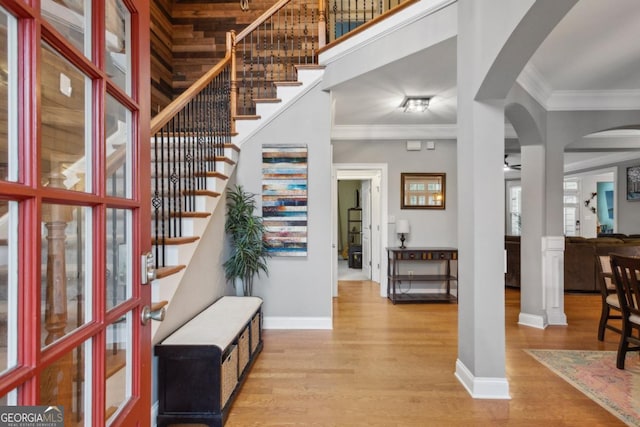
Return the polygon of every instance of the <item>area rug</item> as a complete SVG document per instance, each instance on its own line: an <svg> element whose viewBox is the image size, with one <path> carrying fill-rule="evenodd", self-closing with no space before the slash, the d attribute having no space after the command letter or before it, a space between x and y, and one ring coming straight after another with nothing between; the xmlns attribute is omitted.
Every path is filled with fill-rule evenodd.
<svg viewBox="0 0 640 427"><path fill-rule="evenodd" d="M630 426L640 426L640 362L634 353L627 357L624 370L616 369L616 351L584 351L562 350L525 350L534 358L624 422Z"/></svg>

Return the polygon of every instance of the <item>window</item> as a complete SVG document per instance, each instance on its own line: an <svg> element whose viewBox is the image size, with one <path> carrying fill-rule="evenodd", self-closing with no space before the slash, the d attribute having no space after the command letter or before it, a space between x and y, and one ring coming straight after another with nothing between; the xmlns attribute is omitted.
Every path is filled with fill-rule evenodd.
<svg viewBox="0 0 640 427"><path fill-rule="evenodd" d="M580 236L579 203L579 182L574 179L564 181L564 195L563 218L563 224L564 234L567 236Z"/></svg>

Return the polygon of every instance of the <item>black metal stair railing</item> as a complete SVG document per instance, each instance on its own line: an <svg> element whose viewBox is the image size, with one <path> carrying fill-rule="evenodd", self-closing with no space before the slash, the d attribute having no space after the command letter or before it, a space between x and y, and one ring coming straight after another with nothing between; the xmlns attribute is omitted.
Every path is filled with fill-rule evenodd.
<svg viewBox="0 0 640 427"><path fill-rule="evenodd" d="M327 23L326 28L327 34L326 41L330 43L351 32L366 23L370 22L403 4L408 3L413 0L326 0L325 8L325 13L327 17Z"/></svg>
<svg viewBox="0 0 640 427"><path fill-rule="evenodd" d="M296 65L317 63L317 51L319 47L319 7L318 0L291 0L278 3L254 23L238 34L235 42L237 69L236 77L238 90L237 115L255 115L255 99L272 99L276 97L276 82L297 81Z"/></svg>
<svg viewBox="0 0 640 427"><path fill-rule="evenodd" d="M152 140L152 234L154 238L156 268L167 266L166 244L183 236L182 221L187 212L193 212L196 207L196 196L207 190L207 176L216 169L216 159L224 156L225 145L231 143L231 112L230 108L231 80L231 65L229 61L212 80L205 86L158 130L153 133Z"/></svg>

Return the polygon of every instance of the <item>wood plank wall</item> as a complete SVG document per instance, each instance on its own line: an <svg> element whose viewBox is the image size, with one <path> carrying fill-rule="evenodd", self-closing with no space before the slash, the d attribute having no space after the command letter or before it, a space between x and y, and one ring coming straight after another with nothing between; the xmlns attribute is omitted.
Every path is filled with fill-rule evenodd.
<svg viewBox="0 0 640 427"><path fill-rule="evenodd" d="M239 0L153 0L151 4L151 100L153 116L163 108L220 60L224 57L226 46L226 32L232 30L239 32L255 20L266 10L274 4L276 0L249 0L249 11L242 13Z"/></svg>
<svg viewBox="0 0 640 427"><path fill-rule="evenodd" d="M172 0L153 0L150 7L151 21L150 37L151 41L151 103L152 115L156 114L163 108L170 103L173 98L173 85L172 22Z"/></svg>

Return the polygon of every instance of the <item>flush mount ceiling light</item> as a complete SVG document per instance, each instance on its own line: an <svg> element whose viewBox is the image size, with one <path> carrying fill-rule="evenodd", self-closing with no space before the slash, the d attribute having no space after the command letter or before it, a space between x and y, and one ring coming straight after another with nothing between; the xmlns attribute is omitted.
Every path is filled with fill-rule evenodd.
<svg viewBox="0 0 640 427"><path fill-rule="evenodd" d="M405 112L424 112L428 108L431 97L421 96L406 96L403 101L401 105Z"/></svg>

